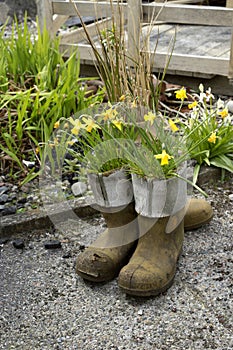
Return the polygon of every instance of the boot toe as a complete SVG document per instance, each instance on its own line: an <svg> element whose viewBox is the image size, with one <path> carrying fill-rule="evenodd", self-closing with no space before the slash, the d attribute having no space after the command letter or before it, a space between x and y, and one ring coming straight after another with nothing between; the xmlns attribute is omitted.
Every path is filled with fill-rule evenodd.
<svg viewBox="0 0 233 350"><path fill-rule="evenodd" d="M213 217L214 214L211 206L206 200L197 198L191 198L190 202L184 217L184 227L186 231L196 229L200 227L205 224L209 223Z"/></svg>
<svg viewBox="0 0 233 350"><path fill-rule="evenodd" d="M77 257L76 266L76 271L78 275L87 280L95 282L100 282L107 281L113 279L116 275L118 271L116 271L116 267L111 257L106 254L102 251L88 249L82 253Z"/></svg>
<svg viewBox="0 0 233 350"><path fill-rule="evenodd" d="M165 272L164 269L156 268L151 269L145 266L132 265L130 266L125 266L120 272L118 282L119 287L126 293L131 295L140 296L155 296L163 292L170 287L174 279L175 271Z"/></svg>

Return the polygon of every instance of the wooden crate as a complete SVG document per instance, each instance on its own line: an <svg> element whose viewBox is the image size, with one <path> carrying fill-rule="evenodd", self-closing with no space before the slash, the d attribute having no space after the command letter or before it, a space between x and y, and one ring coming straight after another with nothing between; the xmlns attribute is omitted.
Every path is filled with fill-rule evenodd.
<svg viewBox="0 0 233 350"><path fill-rule="evenodd" d="M137 52L137 46L140 42L142 33L142 28L145 30L146 23L153 21L154 25L153 31L157 31L157 36L154 35L155 42L159 41L154 58L153 66L154 72L163 69L166 64L169 54L168 45L168 41L172 36L174 32L174 27L178 28L176 41L176 45L173 51L169 65L169 72L177 73L185 75L202 76L204 77L218 75L228 77L233 84L233 37L232 33L233 23L233 15L232 0L227 0L227 7L218 7L171 3L162 3L154 2L150 3L139 0L117 1L74 1L81 16L88 16L92 15L101 20L98 24L104 27L111 25L112 12L117 15L119 6L121 7L121 11L124 15L127 33L129 54L134 56ZM52 37L57 31L69 16L76 16L74 6L70 1L60 0L41 0L37 2L39 19L41 26L46 20L46 25ZM78 46L81 62L85 64L93 64L94 57L91 50L90 46L84 41L85 37L83 28L79 28L73 32L63 35L61 39L61 50L68 55L74 46ZM96 34L96 28L94 24L88 26L89 33L94 37ZM150 50L153 50L153 36L151 39ZM191 41L192 45L188 45Z"/></svg>

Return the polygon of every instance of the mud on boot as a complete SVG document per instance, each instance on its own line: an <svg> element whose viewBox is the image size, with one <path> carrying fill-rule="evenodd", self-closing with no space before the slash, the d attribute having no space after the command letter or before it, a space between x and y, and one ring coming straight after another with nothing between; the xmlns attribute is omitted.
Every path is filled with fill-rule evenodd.
<svg viewBox="0 0 233 350"><path fill-rule="evenodd" d="M102 213L105 219L108 228L98 237L96 241L77 257L76 268L76 272L83 278L95 282L105 282L111 280L117 276L121 268L127 263L133 252L137 243L138 233L137 214L134 208L134 203L131 203L123 209L117 209L111 210L107 213Z"/></svg>

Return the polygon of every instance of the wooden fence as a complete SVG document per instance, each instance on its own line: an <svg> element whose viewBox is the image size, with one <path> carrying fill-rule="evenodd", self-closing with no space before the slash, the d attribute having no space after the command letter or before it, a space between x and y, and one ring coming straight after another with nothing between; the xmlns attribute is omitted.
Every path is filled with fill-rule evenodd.
<svg viewBox="0 0 233 350"><path fill-rule="evenodd" d="M126 20L126 28L128 40L128 48L130 54L134 54L135 48L140 39L142 23L147 23L156 18L155 23L166 23L203 26L207 27L227 27L233 28L233 0L227 0L227 7L220 7L180 4L170 2L162 3L155 2L147 3L140 0L116 1L74 1L81 16L94 16L100 20L99 24L104 28L111 19L113 13L118 13L119 5ZM181 71L185 74L194 75L218 75L228 77L233 84L233 31L229 38L228 51L225 55L218 54L217 56L173 53L169 65L169 71ZM76 15L73 2L66 0L38 0L37 4L39 20L41 26L45 23L52 37L57 31L68 18ZM93 55L90 47L84 40L84 32L82 27L71 32L61 36L61 51L69 53L74 45L78 46L80 58L83 63L89 64L93 63ZM163 68L166 63L168 55L166 52L156 52L152 68L156 71ZM88 28L90 35L95 36L96 32L95 24L90 24Z"/></svg>

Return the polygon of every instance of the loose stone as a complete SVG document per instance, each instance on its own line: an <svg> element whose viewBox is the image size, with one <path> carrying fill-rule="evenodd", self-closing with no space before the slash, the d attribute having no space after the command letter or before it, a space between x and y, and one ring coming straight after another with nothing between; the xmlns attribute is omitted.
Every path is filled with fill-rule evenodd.
<svg viewBox="0 0 233 350"><path fill-rule="evenodd" d="M21 239L17 239L13 241L13 246L17 249L23 249L25 246L24 241Z"/></svg>
<svg viewBox="0 0 233 350"><path fill-rule="evenodd" d="M227 102L226 107L230 113L233 113L233 100L231 100Z"/></svg>
<svg viewBox="0 0 233 350"><path fill-rule="evenodd" d="M5 216L6 215L10 215L15 214L17 209L16 206L12 205L14 206L5 207L5 205L1 213Z"/></svg>
<svg viewBox="0 0 233 350"><path fill-rule="evenodd" d="M15 192L11 192L9 197L9 201L13 201L13 200L17 199L17 193Z"/></svg>
<svg viewBox="0 0 233 350"><path fill-rule="evenodd" d="M3 204L7 202L9 198L9 196L8 195L4 193L4 195L3 193L0 197L0 203Z"/></svg>
<svg viewBox="0 0 233 350"><path fill-rule="evenodd" d="M7 186L1 186L0 189L0 195L1 195L7 192L9 189Z"/></svg>
<svg viewBox="0 0 233 350"><path fill-rule="evenodd" d="M72 257L71 252L66 252L62 257L62 258L67 259Z"/></svg>
<svg viewBox="0 0 233 350"><path fill-rule="evenodd" d="M8 242L8 238L7 237L4 237L0 238L0 245L3 245L7 243Z"/></svg>
<svg viewBox="0 0 233 350"><path fill-rule="evenodd" d="M18 203L23 204L27 202L27 198L25 197L23 197L19 199L18 202Z"/></svg>
<svg viewBox="0 0 233 350"><path fill-rule="evenodd" d="M58 240L53 240L45 242L44 241L44 245L45 249L56 249L61 248L61 242Z"/></svg>
<svg viewBox="0 0 233 350"><path fill-rule="evenodd" d="M83 182L78 182L74 183L71 187L72 192L74 195L75 196L79 196L84 194L84 193L87 189L87 185Z"/></svg>

